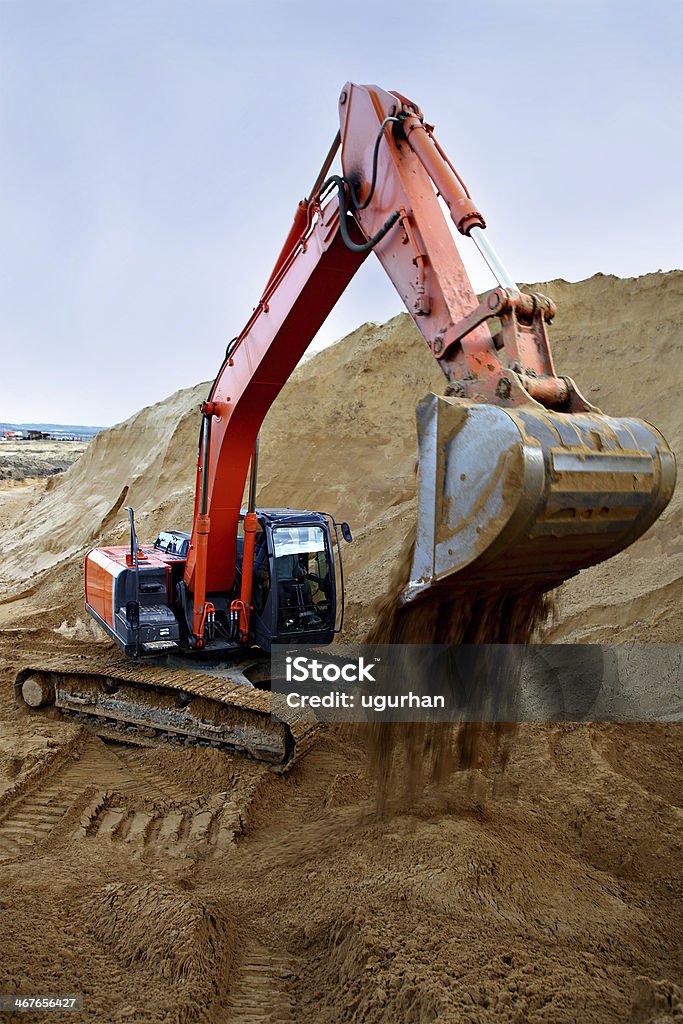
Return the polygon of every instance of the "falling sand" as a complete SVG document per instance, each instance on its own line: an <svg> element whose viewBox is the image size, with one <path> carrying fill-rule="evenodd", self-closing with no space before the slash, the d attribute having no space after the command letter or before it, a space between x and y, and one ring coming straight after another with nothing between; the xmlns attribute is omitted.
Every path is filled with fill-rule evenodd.
<svg viewBox="0 0 683 1024"><path fill-rule="evenodd" d="M554 610L553 596L537 587L468 586L467 590L438 588L414 602L403 604L402 595L409 581L415 543L412 529L405 543L388 591L378 604L376 619L365 640L372 644L485 645L494 644L516 645L529 643ZM448 722L379 723L369 726L371 764L378 781L378 805L383 808L397 800L401 806L412 802L425 787L445 782L457 770L485 767L504 770L516 731L515 722L505 720L505 709L514 709L520 662L514 656L496 665L494 704L490 709L490 721Z"/></svg>

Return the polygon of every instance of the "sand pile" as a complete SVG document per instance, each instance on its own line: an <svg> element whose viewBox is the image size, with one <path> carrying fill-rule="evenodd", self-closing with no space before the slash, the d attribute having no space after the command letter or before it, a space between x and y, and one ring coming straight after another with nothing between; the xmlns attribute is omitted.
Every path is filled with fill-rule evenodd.
<svg viewBox="0 0 683 1024"><path fill-rule="evenodd" d="M2 533L0 636L0 992L84 992L84 1021L111 1024L133 1020L300 1021L306 1024L395 1024L438 1020L479 1024L663 1023L681 1019L683 922L679 856L683 845L683 758L680 726L552 726L520 727L502 782L483 760L387 813L377 815L377 786L360 740L330 731L285 778L243 759L141 739L142 746L103 741L54 714L33 714L16 704L11 683L17 663L30 650L81 652L94 642L82 613L82 553L92 542L126 540L125 503L137 507L140 536L149 541L159 528L190 525L201 385L152 407L94 441L83 458L64 474L26 490ZM348 639L362 639L374 622L416 511L414 403L444 382L406 315L380 327L367 325L299 368L272 411L263 432L260 504L322 508L350 521L356 540L347 551L349 602ZM679 388L683 308L683 273L669 273L626 282L600 276L573 286L559 281L546 286L561 310L552 334L556 361L604 411L652 418L680 453L683 433ZM631 550L563 587L554 638L682 640L680 495L663 517ZM452 614L421 625L435 637L452 628ZM457 627L477 628L481 613L473 607Z"/></svg>
<svg viewBox="0 0 683 1024"><path fill-rule="evenodd" d="M362 639L372 624L374 603L384 594L415 514L416 484L415 404L429 389L443 393L444 378L406 313L381 326L367 324L299 368L268 415L262 435L259 498L260 505L323 509L351 522L356 542L346 549L348 587L346 640ZM191 520L200 401L207 395L204 384L148 408L121 425L96 437L81 460L64 474L50 481L1 539L0 575L16 602L17 586L39 572L40 607L62 621L80 615L79 569L64 588L64 576L90 544L126 540L125 504L136 507L141 539L151 541L160 527L189 527ZM664 432L675 451L683 452L683 416L679 393L683 310L683 272L670 272L626 281L600 275L575 285L560 281L535 286L555 297L560 311L551 333L558 371L574 376L589 399L611 414L639 415L652 420ZM561 596L561 622L551 636L589 640L683 638L683 620L678 599L683 571L683 546L680 538L681 490L650 532L627 552L564 586ZM0 604L0 623L6 620Z"/></svg>
<svg viewBox="0 0 683 1024"><path fill-rule="evenodd" d="M215 999L227 988L238 942L237 922L224 920L220 909L184 895L180 896L175 888L152 882L145 884L108 884L85 900L84 913L91 932L112 951L124 966L140 966L148 971L164 995L166 1013L178 1012L178 1019L184 1024L203 1019ZM223 965L223 977L215 971L216 961Z"/></svg>
<svg viewBox="0 0 683 1024"><path fill-rule="evenodd" d="M125 423L97 435L79 460L65 473L48 481L37 502L21 515L21 532L10 532L3 545L4 575L15 580L53 566L110 534L125 532L125 505L132 504L140 511L144 521L156 508L179 501L193 484L192 466L196 459L196 433L192 410L198 406L206 389L202 386L179 392L166 401L147 408Z"/></svg>

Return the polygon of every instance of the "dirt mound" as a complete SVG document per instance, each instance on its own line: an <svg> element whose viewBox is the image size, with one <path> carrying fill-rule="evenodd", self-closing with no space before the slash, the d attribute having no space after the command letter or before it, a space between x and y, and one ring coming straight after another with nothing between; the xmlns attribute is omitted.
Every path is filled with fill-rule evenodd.
<svg viewBox="0 0 683 1024"><path fill-rule="evenodd" d="M33 714L16 704L11 683L19 651L61 648L75 654L98 642L82 612L82 554L89 544L126 540L125 504L135 505L141 538L151 541L159 528L190 525L201 386L182 392L100 435L72 469L6 500L2 541L0 611L0 858L4 878L0 901L0 992L83 992L85 1022L193 1020L341 1022L452 1021L573 1024L576 1020L661 1022L680 1019L681 949L680 851L683 840L683 757L680 726L521 726L502 778L485 756L465 758L471 766L377 814L378 777L368 767L364 737L330 729L287 777L213 750L180 748L150 740L101 742L56 714ZM368 324L299 368L263 427L260 504L326 509L351 522L356 542L347 550L348 640L361 639L382 618L381 601L416 513L414 404L428 389L443 390L443 380L407 315L379 327ZM679 453L683 447L683 420L678 392L683 324L683 272L625 281L600 276L578 284L547 284L560 309L552 340L559 372L573 375L591 400L613 414L640 415L659 426ZM680 493L659 522L632 549L564 586L552 638L682 640ZM481 639L482 605L430 612L419 627L431 637ZM430 755L423 740L406 765L429 775ZM391 614L388 629L405 629Z"/></svg>
<svg viewBox="0 0 683 1024"><path fill-rule="evenodd" d="M226 920L218 909L192 897L186 892L153 882L141 883L111 883L86 898L83 909L91 931L112 952L124 967L136 966L148 969L162 989L175 989L173 1003L187 1004L179 1016L182 1022L205 1019L210 1002L227 990L238 941L236 922Z"/></svg>
<svg viewBox="0 0 683 1024"><path fill-rule="evenodd" d="M197 407L205 388L198 387L180 392L165 401L145 409L125 423L97 435L82 456L67 472L50 480L37 502L21 516L20 529L10 531L3 544L3 576L16 580L49 568L105 537L125 534L125 505L133 504L141 514L141 530L155 532L154 513L162 506L186 499L193 484L192 464L196 459L195 419L191 410Z"/></svg>

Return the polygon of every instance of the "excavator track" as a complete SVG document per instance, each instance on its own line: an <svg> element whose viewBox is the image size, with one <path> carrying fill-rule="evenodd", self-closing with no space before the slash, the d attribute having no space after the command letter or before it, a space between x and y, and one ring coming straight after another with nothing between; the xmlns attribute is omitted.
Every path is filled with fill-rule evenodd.
<svg viewBox="0 0 683 1024"><path fill-rule="evenodd" d="M269 763L277 770L286 771L312 746L319 726L307 722L283 722L271 715L271 695L269 691L254 687L239 668L228 671L228 677L175 669L146 663L128 663L114 656L73 656L38 659L20 669L14 680L18 696L33 709L53 706L94 726L97 732L130 731L141 737L159 737L212 746Z"/></svg>

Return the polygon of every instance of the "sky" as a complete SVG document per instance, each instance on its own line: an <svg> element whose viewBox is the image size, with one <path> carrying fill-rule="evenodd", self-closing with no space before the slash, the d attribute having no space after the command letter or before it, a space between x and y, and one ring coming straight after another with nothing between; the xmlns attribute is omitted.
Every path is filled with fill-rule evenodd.
<svg viewBox="0 0 683 1024"><path fill-rule="evenodd" d="M337 3L261 0L0 0L0 421L112 424L177 390L214 377L228 340L238 334L260 296L300 198L306 194L338 128L337 96L347 80L393 88L417 102L487 218L490 238L517 281L578 280L599 272L626 277L683 266L683 115L680 42L683 37L683 5L677 0L504 0ZM367 320L383 321L401 311L403 305L373 256L369 258L312 344L312 350L333 342ZM460 247L478 291L494 284L470 242Z"/></svg>

